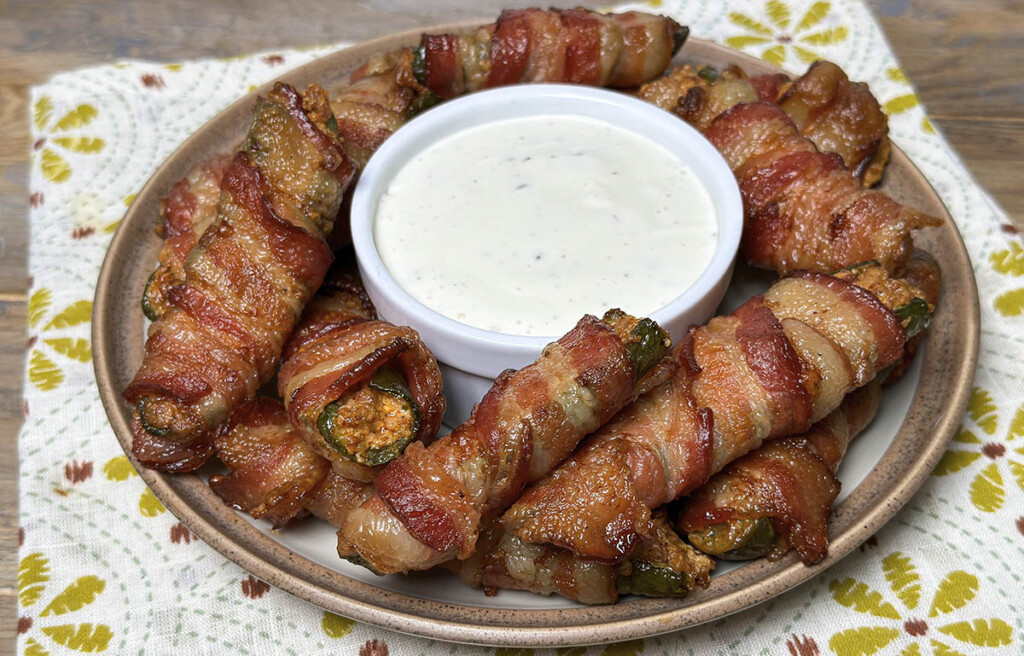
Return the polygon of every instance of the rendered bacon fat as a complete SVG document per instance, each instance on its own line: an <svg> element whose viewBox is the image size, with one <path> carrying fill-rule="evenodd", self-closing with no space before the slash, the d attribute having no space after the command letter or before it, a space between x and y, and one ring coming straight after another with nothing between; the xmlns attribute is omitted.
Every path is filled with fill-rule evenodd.
<svg viewBox="0 0 1024 656"><path fill-rule="evenodd" d="M636 12L604 14L583 9L559 10L530 9L503 11L497 22L464 35L423 35L415 66L420 80L442 99L489 87L532 82L562 82L615 87L634 86L654 78L666 68L689 32L670 18Z"/></svg>
<svg viewBox="0 0 1024 656"><path fill-rule="evenodd" d="M285 408L279 401L264 397L258 397L244 403L236 409L215 440L219 457L230 473L211 476L209 485L227 504L258 519L268 519L276 529L309 512L336 525L342 522L346 514L365 500L372 488L368 485L334 473L329 462L318 455L289 421Z"/></svg>
<svg viewBox="0 0 1024 656"><path fill-rule="evenodd" d="M137 408L143 428L156 438L184 443L199 439L226 419L231 410L274 375L283 345L308 301L322 281L333 256L324 240L331 230L344 191L355 172L327 126L331 118L325 91L312 85L302 96L286 85L278 84L266 100L261 101L242 151L236 154L225 172L217 217L186 262L184 283L173 287L168 294L173 306L151 326L144 362L123 397Z"/></svg>
<svg viewBox="0 0 1024 656"><path fill-rule="evenodd" d="M729 462L755 448L765 440L800 433L834 410L850 390L862 385L901 357L907 333L893 309L917 292L904 283L890 279L881 267L873 266L857 272L892 284L883 301L852 281L802 270L776 283L762 296L754 297L730 315L713 319L705 326L695 328L672 350L681 367L670 380L637 401L592 437L555 473L525 492L503 517L505 527L526 542L551 543L586 557L611 562L622 561L651 530L650 510L696 489Z"/></svg>
<svg viewBox="0 0 1024 656"><path fill-rule="evenodd" d="M278 388L293 424L298 427L316 452L332 462L337 472L366 482L373 478L372 468L390 462L415 438L429 443L437 433L445 407L440 373L435 359L414 330L378 320L357 276L344 267L336 267L308 308L303 319L284 351L285 360L278 375Z"/></svg>
<svg viewBox="0 0 1024 656"><path fill-rule="evenodd" d="M142 302L143 311L149 319L155 320L171 306L167 295L170 288L185 281L185 261L203 233L216 217L223 174L230 161L230 156L218 155L198 165L184 178L176 183L161 202L161 221L156 231L165 241L158 257L158 265L145 287Z"/></svg>
<svg viewBox="0 0 1024 656"><path fill-rule="evenodd" d="M382 573L424 569L456 557L464 559L474 551L481 526L509 506L527 483L542 477L569 455L583 436L597 428L638 395L664 380L672 369L663 358L669 338L654 322L611 310L604 321L586 315L573 330L546 348L538 361L518 371L506 371L496 381L467 422L428 447L416 442L382 471L376 481L377 494L354 512L339 532L339 553Z"/></svg>
<svg viewBox="0 0 1024 656"><path fill-rule="evenodd" d="M744 201L745 221L741 250L749 263L782 273L799 268L827 272L869 260L877 260L892 272L900 272L912 252L912 230L940 224L938 219L901 205L881 192L862 189L859 180L846 168L840 155L820 152L812 141L799 133L792 120L777 105L757 100L757 93L747 80L733 77L710 83L695 70L684 67L640 89L640 97L670 109L695 126L717 147L737 177Z"/></svg>

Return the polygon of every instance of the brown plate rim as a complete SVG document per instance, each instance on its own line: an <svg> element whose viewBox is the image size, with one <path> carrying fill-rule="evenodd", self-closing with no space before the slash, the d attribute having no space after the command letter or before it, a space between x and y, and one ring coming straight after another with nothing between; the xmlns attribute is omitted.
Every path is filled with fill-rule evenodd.
<svg viewBox="0 0 1024 656"><path fill-rule="evenodd" d="M422 637L481 645L546 647L591 644L647 637L700 624L756 605L808 580L841 559L881 527L910 499L940 458L967 405L977 363L980 331L980 314L977 290L967 250L947 210L922 174L898 148L893 147L892 162L934 212L946 218L945 226L931 230L929 241L944 247L944 296L950 287L959 296L945 299L936 317L936 324L957 305L956 322L941 326L941 344L934 333L919 358L923 358L921 377L908 415L876 467L833 512L829 557L812 567L804 567L793 553L778 562L757 561L716 578L711 588L683 600L643 599L607 606L546 610L484 608L417 598L364 583L298 556L225 507L196 475L170 476L133 464L158 499L197 536L235 563L269 583L325 609L365 623ZM146 254L155 252L154 244L142 245L144 226L152 224L156 200L197 161L224 146L229 122L247 114L255 97L270 90L268 84L233 104L189 138L160 166L140 192L110 244L97 284L93 313L94 368L102 402L119 441L131 459L129 413L120 399L126 344L118 339L139 328L137 341L141 344L141 312L125 321L126 297L137 298L141 288L129 272L142 266L131 259L141 247ZM370 54L417 41L423 31L437 33L464 30L480 22L461 22L408 31L376 39L318 59L281 77L295 85L339 75ZM752 73L779 71L768 63L709 42L691 39L677 58L739 64ZM139 287L124 295L124 285ZM868 498L863 490L877 490ZM332 62L341 62L330 74Z"/></svg>

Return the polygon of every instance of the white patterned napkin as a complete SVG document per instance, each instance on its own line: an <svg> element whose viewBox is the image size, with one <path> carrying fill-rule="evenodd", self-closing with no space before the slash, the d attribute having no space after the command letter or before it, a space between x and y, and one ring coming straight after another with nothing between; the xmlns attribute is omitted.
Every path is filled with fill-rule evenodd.
<svg viewBox="0 0 1024 656"><path fill-rule="evenodd" d="M937 654L1024 654L1024 261L1024 250L1001 209L978 187L943 138L935 132L868 9L860 2L753 0L669 0L636 7L672 15L698 35L761 56L797 73L818 56L838 62L853 79L867 81L889 114L892 138L924 172L951 212L969 248L982 299L982 341L976 388L960 431L925 486L887 526L844 561L794 591L742 613L691 630L626 643L560 650L490 649L443 644L389 632L322 611L252 577L196 539L149 492L121 452L100 404L90 361L89 320L96 279L110 237L131 200L159 164L194 130L255 86L340 47L168 65L131 61L62 74L33 90L29 333L31 337L25 380L25 424L19 440L20 484L19 653L33 656L99 651L121 654L460 654L615 656L671 654Z"/></svg>

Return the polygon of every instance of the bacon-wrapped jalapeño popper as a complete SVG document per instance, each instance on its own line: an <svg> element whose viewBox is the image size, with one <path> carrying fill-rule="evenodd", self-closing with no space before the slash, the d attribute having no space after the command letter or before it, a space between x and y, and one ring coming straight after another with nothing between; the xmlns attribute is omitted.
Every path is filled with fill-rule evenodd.
<svg viewBox="0 0 1024 656"><path fill-rule="evenodd" d="M227 504L258 519L267 519L276 529L308 512L336 525L340 524L348 512L359 505L372 491L371 486L335 473L328 461L317 454L290 421L281 402L267 397L257 397L239 406L219 431L215 441L219 457L228 469L228 473L210 476L210 486Z"/></svg>
<svg viewBox="0 0 1024 656"><path fill-rule="evenodd" d="M677 526L694 546L707 554L728 560L745 560L764 556L776 561L793 547L807 566L826 557L828 547L827 524L831 506L839 492L840 486L835 474L850 442L875 416L881 397L881 379L877 379L850 393L837 410L815 424L807 433L770 442L731 463L686 500L677 517Z"/></svg>
<svg viewBox="0 0 1024 656"><path fill-rule="evenodd" d="M900 358L907 339L907 327L927 318L930 309L913 286L888 276L883 268L875 264L832 275L801 271L779 281L732 313L691 330L672 351L681 366L671 379L632 405L587 441L577 453L550 476L526 491L502 518L507 529L526 542L555 544L582 556L612 562L623 560L650 530L650 510L698 488L725 465L769 439L801 433L835 409L850 390L863 385Z"/></svg>
<svg viewBox="0 0 1024 656"><path fill-rule="evenodd" d="M639 96L673 111L702 131L723 156L738 180L744 204L744 232L741 244L742 253L750 264L783 273L800 268L826 272L870 260L878 261L889 270L900 274L913 250L911 232L916 229L941 224L939 219L903 206L882 192L863 189L857 177L845 168L842 156L820 151L811 140L799 133L791 118L775 104L759 100L750 81L735 76L710 82L693 68L682 67L640 89Z"/></svg>
<svg viewBox="0 0 1024 656"><path fill-rule="evenodd" d="M417 82L412 72L413 51L405 49L375 56L354 73L349 84L338 91L330 100L333 118L326 121L327 130L334 130L345 154L356 168L361 170L375 150L412 115L429 91ZM231 155L217 155L199 164L174 186L161 201L161 217L156 232L165 242L158 257L158 266L147 282L141 303L145 315L153 322L171 306L166 292L185 280L184 268L186 259L205 231L217 217L221 181L225 170L231 161Z"/></svg>
<svg viewBox="0 0 1024 656"><path fill-rule="evenodd" d="M656 511L652 517L652 535L638 545L628 560L615 564L609 564L579 557L570 551L552 546L526 543L504 530L499 521L492 522L483 530L475 552L466 560L449 562L444 565L472 587L482 588L488 596L500 590L523 590L543 595L558 594L583 604L613 604L620 596L629 594L654 597L684 597L698 587L707 588L714 562L683 541L672 528L664 511Z"/></svg>
<svg viewBox="0 0 1024 656"><path fill-rule="evenodd" d="M283 347L306 303L320 285L333 257L325 239L331 230L344 192L355 170L341 150L331 127L332 119L326 92L313 84L302 94L279 82L266 99L261 100L242 150L234 155L223 176L217 217L185 262L185 281L167 292L173 306L151 325L143 364L122 395L135 409L147 442L190 444L212 440L211 431L227 418L231 410L274 375Z"/></svg>
<svg viewBox="0 0 1024 656"><path fill-rule="evenodd" d="M705 587L714 562L682 541L672 529L663 511L653 516L654 535L640 544L627 562L610 565L582 559L568 551L547 545L527 544L501 531L500 523L493 521L483 530L475 551L466 561L451 561L445 565L473 587L483 587L489 595L500 589L524 590L545 595L556 593L584 604L614 603L620 595L631 594L658 597L683 597L697 586ZM210 476L210 487L229 505L257 519L266 519L277 529L309 513L337 527L343 524L348 514L372 494L373 486L336 473L326 459L320 457L291 423L281 402L265 397L257 397L240 405L216 436L217 453L229 472Z"/></svg>
<svg viewBox="0 0 1024 656"><path fill-rule="evenodd" d="M866 84L851 82L841 68L831 62L817 61L799 78L792 80L785 74L773 74L750 77L738 66L730 66L721 71L709 66L698 67L684 66L673 69L664 77L643 87L639 92L643 98L669 111L675 111L681 106L705 105L699 113L689 116L701 130L719 113L740 102L764 101L777 104L794 122L801 134L812 141L820 151L839 155L848 169L861 179L863 186L870 187L880 181L891 150L887 117Z"/></svg>
<svg viewBox="0 0 1024 656"><path fill-rule="evenodd" d="M927 252L916 250L908 263L905 277L921 294L921 298L901 309L909 338L900 360L864 387L852 392L835 412L813 426L807 434L768 443L729 465L688 498L680 509L677 526L701 550L713 556L729 559L749 559L766 555L771 559L779 559L791 548L796 550L805 564L813 564L827 556L827 522L831 505L840 489L835 474L850 442L874 417L881 397L881 388L900 376L913 358L925 331L930 307L938 305L941 285L941 273L935 260ZM870 289L887 284L883 276L861 281Z"/></svg>
<svg viewBox="0 0 1024 656"><path fill-rule="evenodd" d="M442 100L481 89L511 84L539 82L561 82L623 88L638 85L654 78L663 72L688 35L688 30L667 17L635 12L604 14L584 9L528 9L503 11L496 23L481 27L467 34L423 35L413 66L418 79Z"/></svg>
<svg viewBox="0 0 1024 656"><path fill-rule="evenodd" d="M612 310L601 320L587 315L569 333L546 347L539 360L517 371L509 370L501 374L467 421L428 447L416 442L379 474L375 484L376 494L351 514L339 531L339 553L381 574L425 569L457 557L463 560L474 551L482 525L509 506L527 483L540 478L568 456L580 440L645 391L664 380L672 369L665 356L669 337L656 323Z"/></svg>
<svg viewBox="0 0 1024 656"><path fill-rule="evenodd" d="M382 466L397 457L415 438L428 443L437 433L445 407L441 377L435 358L413 329L379 321L357 275L349 267L336 265L286 346L283 363L278 374L278 389L293 424L298 427L316 452L331 461L337 472L368 483L374 477L372 468Z"/></svg>

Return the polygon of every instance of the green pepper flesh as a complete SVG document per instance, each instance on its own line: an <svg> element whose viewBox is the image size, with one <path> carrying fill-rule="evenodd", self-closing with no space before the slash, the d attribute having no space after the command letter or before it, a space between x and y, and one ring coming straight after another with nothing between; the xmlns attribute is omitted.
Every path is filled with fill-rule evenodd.
<svg viewBox="0 0 1024 656"><path fill-rule="evenodd" d="M687 537L691 544L704 553L726 560L748 560L763 557L772 549L776 540L775 530L770 518L762 517L757 519L740 519L713 525L702 530L689 532Z"/></svg>
<svg viewBox="0 0 1024 656"><path fill-rule="evenodd" d="M401 403L402 409L412 414L412 426L408 432L385 444L354 450L349 448L349 442L346 438L344 423L339 416L345 403L342 399L327 404L319 415L316 422L319 433L330 446L341 455L355 462L372 467L383 465L398 457L417 435L420 420L417 406L402 374L389 367L382 367L374 376L368 384L369 388L393 397Z"/></svg>
<svg viewBox="0 0 1024 656"><path fill-rule="evenodd" d="M638 560L631 562L631 572L627 575L619 575L616 579L616 588L619 594L625 595L630 594L651 597L685 597L694 586L693 580L688 574L675 570L663 565Z"/></svg>

